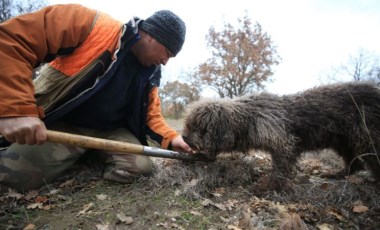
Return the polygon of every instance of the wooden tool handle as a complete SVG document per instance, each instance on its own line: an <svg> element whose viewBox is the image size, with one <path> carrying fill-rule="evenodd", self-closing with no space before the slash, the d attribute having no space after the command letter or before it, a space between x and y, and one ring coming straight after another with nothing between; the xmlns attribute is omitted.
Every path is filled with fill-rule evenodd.
<svg viewBox="0 0 380 230"><path fill-rule="evenodd" d="M114 151L120 153L143 154L144 150L144 146L140 145L123 142L91 137L80 135L61 132L57 131L47 130L47 141L57 143L76 146L86 148L103 150L110 151Z"/></svg>
<svg viewBox="0 0 380 230"><path fill-rule="evenodd" d="M73 134L62 132L57 131L47 130L47 141L66 145L70 145L75 146L92 149L97 149L106 151L111 152L115 152L118 154L133 154L156 157L168 158L181 160L196 161L208 161L204 154L187 154L174 151L157 148L135 144L98 138L91 137L82 135Z"/></svg>

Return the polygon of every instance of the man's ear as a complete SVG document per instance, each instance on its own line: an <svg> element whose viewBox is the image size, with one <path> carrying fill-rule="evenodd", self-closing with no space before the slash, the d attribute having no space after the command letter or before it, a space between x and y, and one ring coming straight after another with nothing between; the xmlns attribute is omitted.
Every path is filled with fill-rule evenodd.
<svg viewBox="0 0 380 230"><path fill-rule="evenodd" d="M141 39L149 41L151 41L153 38L151 35L140 29L139 32L139 36L140 34Z"/></svg>
<svg viewBox="0 0 380 230"><path fill-rule="evenodd" d="M145 32L142 33L144 33L144 37L148 42L152 42L154 39L151 35Z"/></svg>

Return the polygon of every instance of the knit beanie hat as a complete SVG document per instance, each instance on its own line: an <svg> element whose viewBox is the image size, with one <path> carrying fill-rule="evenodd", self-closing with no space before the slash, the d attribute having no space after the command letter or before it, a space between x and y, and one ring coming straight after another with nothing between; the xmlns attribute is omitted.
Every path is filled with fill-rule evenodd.
<svg viewBox="0 0 380 230"><path fill-rule="evenodd" d="M183 45L185 39L186 29L185 22L172 12L168 10L162 10L156 12L141 23L140 26L141 29L149 34L162 44L168 49L176 56L181 49Z"/></svg>

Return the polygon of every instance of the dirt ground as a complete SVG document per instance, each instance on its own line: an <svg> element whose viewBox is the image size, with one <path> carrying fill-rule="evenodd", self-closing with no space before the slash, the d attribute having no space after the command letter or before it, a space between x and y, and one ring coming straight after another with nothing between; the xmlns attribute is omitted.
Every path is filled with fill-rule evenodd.
<svg viewBox="0 0 380 230"><path fill-rule="evenodd" d="M101 179L101 171L97 165L80 164L52 183L44 185L41 189L22 194L9 189L0 195L0 229L160 229L309 229L327 230L332 229L380 229L380 202L379 185L374 183L368 172L364 171L352 176L336 179L321 176L342 169L342 161L332 151L324 151L320 153L308 153L299 161L297 177L292 182L292 190L278 192L265 190L265 186L271 171L271 160L267 154L254 151L246 156L224 154L214 162L209 163L199 162L185 162L171 159L153 158L155 170L154 176L150 178L142 178L136 183L125 185L108 182ZM181 122L171 121L169 122L180 131Z"/></svg>

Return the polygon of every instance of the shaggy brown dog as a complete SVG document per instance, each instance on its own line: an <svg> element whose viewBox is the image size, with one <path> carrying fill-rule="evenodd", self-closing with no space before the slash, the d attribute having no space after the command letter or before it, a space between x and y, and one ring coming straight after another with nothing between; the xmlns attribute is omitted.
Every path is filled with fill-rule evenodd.
<svg viewBox="0 0 380 230"><path fill-rule="evenodd" d="M380 89L369 83L346 83L325 86L311 89L297 94L281 96L266 93L256 94L230 99L205 101L196 103L185 120L184 138L195 150L205 152L209 158L215 158L219 153L234 152L241 152L246 153L251 149L263 150L271 154L272 162L272 173L270 187L280 189L285 185L286 179L294 176L294 170L297 160L304 151L314 151L329 148L336 151L344 160L346 166L345 173L349 174L364 168L366 164L376 180L380 181L380 150Z"/></svg>

